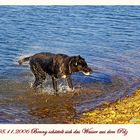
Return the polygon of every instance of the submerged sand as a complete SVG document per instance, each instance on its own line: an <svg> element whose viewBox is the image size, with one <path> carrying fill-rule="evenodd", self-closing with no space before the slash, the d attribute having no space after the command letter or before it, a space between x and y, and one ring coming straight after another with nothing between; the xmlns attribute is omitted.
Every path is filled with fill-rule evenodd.
<svg viewBox="0 0 140 140"><path fill-rule="evenodd" d="M80 118L81 119L77 119L73 122L76 124L78 123L79 124L140 124L140 88L139 88L130 96L128 96L122 99L120 99L113 103L106 103L99 108L96 108L95 110L85 113L82 114Z"/></svg>
<svg viewBox="0 0 140 140"><path fill-rule="evenodd" d="M114 92L122 85L118 80L112 84L88 85L82 89L78 87L75 93L61 93L58 97L48 91L44 93L36 93L28 88L28 84L22 85L20 83L10 82L1 82L0 91L0 102L1 108L0 117L1 123L58 123L63 124L61 123L76 124L117 124L140 124L140 89L137 89L132 95L122 98L120 93L118 97L118 92ZM104 101L104 104L98 104L99 100L100 102ZM86 114L81 112L86 111ZM110 98L115 100L108 100ZM92 86L94 88L88 88ZM112 92L109 95L108 92Z"/></svg>

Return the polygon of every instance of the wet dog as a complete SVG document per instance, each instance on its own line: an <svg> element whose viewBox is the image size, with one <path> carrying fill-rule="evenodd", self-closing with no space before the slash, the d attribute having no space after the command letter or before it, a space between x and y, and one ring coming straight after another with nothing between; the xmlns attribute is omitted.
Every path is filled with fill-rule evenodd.
<svg viewBox="0 0 140 140"><path fill-rule="evenodd" d="M73 83L72 85L71 75L76 72L81 72L85 75L89 75L92 73L92 69L88 67L88 66L84 58L83 59L80 55L78 56L70 56L63 54L56 54L45 52L47 53L41 52L43 53L38 53L32 56L26 57L18 61L18 62L20 65L27 61L29 61L30 66L31 70L35 77L35 82L34 80L33 88L36 89L40 84L41 86L43 82L46 78L46 76L47 74L51 76L53 85L53 88L55 91L56 94L58 90L57 86L57 82L56 79L61 78L66 78L67 80L68 85L72 90L73 88Z"/></svg>

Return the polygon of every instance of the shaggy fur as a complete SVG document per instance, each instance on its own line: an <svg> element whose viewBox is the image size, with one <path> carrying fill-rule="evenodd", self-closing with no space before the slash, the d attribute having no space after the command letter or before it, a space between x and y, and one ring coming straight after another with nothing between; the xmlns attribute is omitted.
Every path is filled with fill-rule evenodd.
<svg viewBox="0 0 140 140"><path fill-rule="evenodd" d="M26 57L18 61L18 62L20 65L25 62L28 61L29 61L30 66L31 70L35 77L35 82L34 80L33 88L36 89L40 84L41 86L43 82L46 78L46 76L47 74L51 76L52 78L53 87L56 92L58 91L57 87L57 83L56 79L59 78L66 78L67 80L68 85L72 90L73 88L73 86L71 78L71 74L77 72L81 72L86 75L88 75L92 73L92 72L91 68L89 68L84 58L83 59L80 55L78 56L70 56L63 54L55 54L46 52L42 52L29 57Z"/></svg>

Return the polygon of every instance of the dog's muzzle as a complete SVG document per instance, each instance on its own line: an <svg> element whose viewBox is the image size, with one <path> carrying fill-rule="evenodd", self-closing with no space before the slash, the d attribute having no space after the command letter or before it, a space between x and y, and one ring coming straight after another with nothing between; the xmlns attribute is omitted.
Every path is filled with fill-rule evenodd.
<svg viewBox="0 0 140 140"><path fill-rule="evenodd" d="M89 75L93 73L92 69L88 67L84 68L83 69L81 72L85 75Z"/></svg>

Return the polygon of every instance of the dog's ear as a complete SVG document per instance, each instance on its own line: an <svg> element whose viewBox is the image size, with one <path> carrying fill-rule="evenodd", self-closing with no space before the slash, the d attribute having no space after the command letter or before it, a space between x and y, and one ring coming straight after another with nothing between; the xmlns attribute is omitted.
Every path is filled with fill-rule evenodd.
<svg viewBox="0 0 140 140"><path fill-rule="evenodd" d="M84 59L83 60L85 59L80 55L78 55L79 60L80 59Z"/></svg>
<svg viewBox="0 0 140 140"><path fill-rule="evenodd" d="M79 54L78 57L79 59L82 58Z"/></svg>
<svg viewBox="0 0 140 140"><path fill-rule="evenodd" d="M77 62L77 57L76 56L72 56L69 61L69 64L73 64Z"/></svg>
<svg viewBox="0 0 140 140"><path fill-rule="evenodd" d="M77 57L77 63L80 59L81 60L85 61L85 59L79 55Z"/></svg>
<svg viewBox="0 0 140 140"><path fill-rule="evenodd" d="M76 60L79 61L80 59L84 59L79 55L77 57L76 55Z"/></svg>
<svg viewBox="0 0 140 140"><path fill-rule="evenodd" d="M69 72L72 73L72 66L77 66L77 57L76 56L72 56L69 61Z"/></svg>

